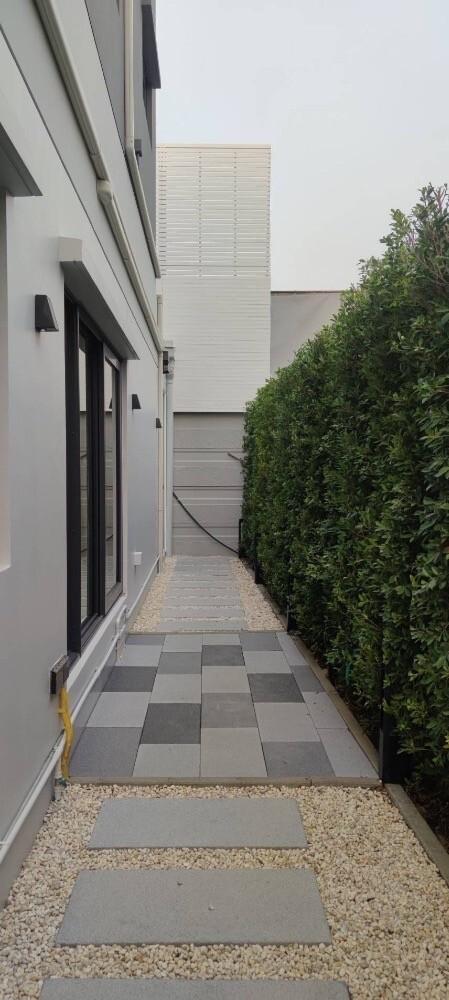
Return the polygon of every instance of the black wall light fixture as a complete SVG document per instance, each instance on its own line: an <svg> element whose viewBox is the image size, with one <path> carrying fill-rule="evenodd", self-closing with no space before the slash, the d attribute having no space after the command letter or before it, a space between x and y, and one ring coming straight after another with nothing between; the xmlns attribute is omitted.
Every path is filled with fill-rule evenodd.
<svg viewBox="0 0 449 1000"><path fill-rule="evenodd" d="M162 423L159 417L156 417L156 427L157 429L161 429L162 427Z"/></svg>
<svg viewBox="0 0 449 1000"><path fill-rule="evenodd" d="M48 296L40 294L35 294L35 328L36 332L57 332L59 328L51 301Z"/></svg>
<svg viewBox="0 0 449 1000"><path fill-rule="evenodd" d="M132 410L140 410L141 408L141 404L138 395L135 393L133 393L131 399L131 404Z"/></svg>

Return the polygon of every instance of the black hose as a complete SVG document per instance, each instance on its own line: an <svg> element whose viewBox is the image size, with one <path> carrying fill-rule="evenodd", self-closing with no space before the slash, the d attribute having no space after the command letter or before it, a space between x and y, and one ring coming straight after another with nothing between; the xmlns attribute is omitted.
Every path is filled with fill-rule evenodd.
<svg viewBox="0 0 449 1000"><path fill-rule="evenodd" d="M202 531L212 539L233 553L238 555L238 551L222 541L211 533L206 527L200 523L188 509L173 490L173 495L176 500L181 507L190 518Z"/></svg>

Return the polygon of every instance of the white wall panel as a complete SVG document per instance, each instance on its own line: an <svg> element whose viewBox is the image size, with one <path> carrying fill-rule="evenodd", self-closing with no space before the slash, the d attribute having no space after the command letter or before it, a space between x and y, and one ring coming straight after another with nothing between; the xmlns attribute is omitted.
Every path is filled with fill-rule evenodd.
<svg viewBox="0 0 449 1000"><path fill-rule="evenodd" d="M268 146L169 146L158 147L158 227L159 253L163 279L164 313L164 336L174 342L176 350L175 410L187 412L241 412L269 375L270 333L270 257L269 238L270 150Z"/></svg>

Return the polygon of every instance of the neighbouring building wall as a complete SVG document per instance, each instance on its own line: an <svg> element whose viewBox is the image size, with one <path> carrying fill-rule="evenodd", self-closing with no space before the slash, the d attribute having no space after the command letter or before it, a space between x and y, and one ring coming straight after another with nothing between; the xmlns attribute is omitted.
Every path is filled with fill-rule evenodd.
<svg viewBox="0 0 449 1000"><path fill-rule="evenodd" d="M158 146L158 244L163 283L165 336L174 342L176 350L176 373L174 407L176 412L241 412L269 374L270 330L270 257L269 238L270 146Z"/></svg>
<svg viewBox="0 0 449 1000"><path fill-rule="evenodd" d="M164 310L164 335L176 345L176 376L174 386L175 435L174 490L187 508L214 536L237 550L241 495L241 463L243 416L245 406L269 376L270 328L270 146L193 146L165 145L158 148L158 241L162 275ZM173 552L180 554L226 554L226 550L200 530L174 499L173 512Z"/></svg>
<svg viewBox="0 0 449 1000"><path fill-rule="evenodd" d="M7 478L0 491L0 839L5 837L61 732L57 698L49 696L50 669L67 651L66 426L64 289L67 275L61 264L61 237L81 247L95 295L108 308L111 324L101 330L107 344L113 329L121 334L116 349L122 367L122 525L123 592L103 619L72 668L68 683L71 706L75 711L93 676L112 652L127 609L132 609L158 562L158 386L159 356L146 318L98 194L94 167L33 0L17 0L2 6L0 41L0 162L3 141L16 153L36 189L25 198L8 189L0 198L0 389L9 391L8 405L0 401L0 415L9 417L8 435L0 429L0 475ZM156 279L113 111L84 0L60 4L59 15L82 80L82 87L141 279L156 315ZM34 300L36 292L50 296L60 330L35 333ZM0 869L0 905L22 854L14 847ZM142 565L132 566L131 551L142 551ZM141 410L131 411L131 393L138 393ZM43 793L48 798L48 780Z"/></svg>
<svg viewBox="0 0 449 1000"><path fill-rule="evenodd" d="M339 308L341 297L341 291L272 291L271 296L271 335L270 370L273 375L279 368L284 367L292 361L299 347L318 333L322 326L329 322Z"/></svg>

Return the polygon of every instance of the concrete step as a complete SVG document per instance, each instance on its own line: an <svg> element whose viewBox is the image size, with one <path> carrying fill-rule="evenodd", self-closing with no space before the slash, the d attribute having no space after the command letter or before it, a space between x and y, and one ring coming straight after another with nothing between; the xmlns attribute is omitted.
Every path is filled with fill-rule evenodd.
<svg viewBox="0 0 449 1000"><path fill-rule="evenodd" d="M234 981L216 980L215 981L143 979L132 980L120 979L55 979L45 981L41 995L41 1000L349 1000L349 993L344 983L334 981L304 980L281 982L277 980Z"/></svg>
<svg viewBox="0 0 449 1000"><path fill-rule="evenodd" d="M284 799L258 799L243 797L216 799L195 798L177 799L114 798L103 803L88 847L96 849L176 847L233 848L302 848L306 846L306 839L297 803Z"/></svg>
<svg viewBox="0 0 449 1000"><path fill-rule="evenodd" d="M331 938L314 873L306 869L284 870L112 870L82 871L76 881L56 941L58 945L98 944L213 944L281 944L294 943L307 944L330 943Z"/></svg>

